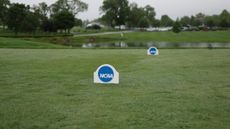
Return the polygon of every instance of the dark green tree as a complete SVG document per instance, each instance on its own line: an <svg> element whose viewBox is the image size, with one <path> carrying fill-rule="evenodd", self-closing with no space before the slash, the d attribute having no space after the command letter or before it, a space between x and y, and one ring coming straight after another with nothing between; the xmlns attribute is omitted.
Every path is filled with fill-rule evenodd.
<svg viewBox="0 0 230 129"><path fill-rule="evenodd" d="M227 28L229 27L229 23L227 19L221 19L220 23L220 27Z"/></svg>
<svg viewBox="0 0 230 129"><path fill-rule="evenodd" d="M40 29L45 32L49 32L49 30L52 30L47 28L51 28L53 27L49 27L47 26L52 24L49 24L49 20L48 15L50 11L50 7L44 2L40 3L39 4L34 6L33 8L34 12L37 16L38 17L40 22L39 23Z"/></svg>
<svg viewBox="0 0 230 129"><path fill-rule="evenodd" d="M156 19L155 19L152 24L153 27L160 27L161 23L160 20Z"/></svg>
<svg viewBox="0 0 230 129"><path fill-rule="evenodd" d="M223 10L221 14L220 15L220 26L224 28L226 28L230 27L230 15L228 11L227 10Z"/></svg>
<svg viewBox="0 0 230 129"><path fill-rule="evenodd" d="M75 16L79 13L82 12L86 11L88 9L88 5L84 2L83 2L80 0L58 0L57 2L51 5L51 11L54 16L57 13L65 11L70 12Z"/></svg>
<svg viewBox="0 0 230 129"><path fill-rule="evenodd" d="M190 25L194 26L198 26L197 27L201 25L202 25L201 21L196 18L195 16L191 16L190 21Z"/></svg>
<svg viewBox="0 0 230 129"><path fill-rule="evenodd" d="M5 29L5 25L7 20L7 16L8 8L10 4L10 1L8 0L0 0L0 22L3 26L3 29Z"/></svg>
<svg viewBox="0 0 230 129"><path fill-rule="evenodd" d="M103 17L107 20L108 24L113 27L117 25L119 26L121 25L125 25L128 18L129 12L128 0L104 0L103 3L102 7L101 5L101 10L105 13Z"/></svg>
<svg viewBox="0 0 230 129"><path fill-rule="evenodd" d="M57 32L57 28L56 27L53 19L46 19L42 22L41 27L44 32Z"/></svg>
<svg viewBox="0 0 230 129"><path fill-rule="evenodd" d="M140 21L140 19L142 19L145 15L146 17L146 14L144 10L144 8L139 8L137 4L135 3L131 3L130 6L130 11L127 21L129 27L138 27L138 25Z"/></svg>
<svg viewBox="0 0 230 129"><path fill-rule="evenodd" d="M172 26L173 26L174 21L167 15L163 15L161 18L161 26L167 27Z"/></svg>
<svg viewBox="0 0 230 129"><path fill-rule="evenodd" d="M149 27L149 22L147 17L143 17L139 20L138 25L138 27L143 28Z"/></svg>
<svg viewBox="0 0 230 129"><path fill-rule="evenodd" d="M48 13L50 12L50 7L44 2L40 3L38 5L34 5L33 9L35 13L39 15L44 18L47 17L48 17Z"/></svg>
<svg viewBox="0 0 230 129"><path fill-rule="evenodd" d="M182 26L186 26L190 25L190 18L187 16L185 16L181 18L180 21L180 22Z"/></svg>
<svg viewBox="0 0 230 129"><path fill-rule="evenodd" d="M75 18L75 25L78 26L83 26L83 21L80 19Z"/></svg>
<svg viewBox="0 0 230 129"><path fill-rule="evenodd" d="M205 24L205 14L201 13L198 13L195 17L195 25L197 26L201 26Z"/></svg>
<svg viewBox="0 0 230 129"><path fill-rule="evenodd" d="M196 26L195 23L195 17L192 15L190 18L190 25L195 26Z"/></svg>
<svg viewBox="0 0 230 129"><path fill-rule="evenodd" d="M181 31L181 25L178 19L177 19L175 23L174 22L172 31L175 33L180 33Z"/></svg>
<svg viewBox="0 0 230 129"><path fill-rule="evenodd" d="M7 22L6 22L9 29L13 30L16 34L20 31L21 31L20 29L24 28L22 27L22 23L25 22L24 20L26 16L29 11L30 7L29 9L29 6L25 6L24 4L20 4L16 3L17 4L12 4L9 9L8 12Z"/></svg>
<svg viewBox="0 0 230 129"><path fill-rule="evenodd" d="M68 31L69 32L71 28L75 25L75 17L78 13L86 11L88 8L88 4L85 3L80 0L58 0L58 1L50 6L51 14L51 18L53 19L55 26L56 29ZM65 18L67 19L62 19Z"/></svg>
<svg viewBox="0 0 230 129"><path fill-rule="evenodd" d="M35 32L37 29L39 25L39 18L35 13L31 12L27 12L25 17L20 26L20 31L27 32L31 32L35 33Z"/></svg>
<svg viewBox="0 0 230 129"><path fill-rule="evenodd" d="M212 17L214 24L214 26L218 27L220 23L220 20L219 15L213 15Z"/></svg>
<svg viewBox="0 0 230 129"><path fill-rule="evenodd" d="M66 11L62 11L54 15L54 23L57 29L62 31L63 29L64 31L69 33L71 28L75 25L75 20L74 15L70 12Z"/></svg>
<svg viewBox="0 0 230 129"><path fill-rule="evenodd" d="M156 14L154 8L149 5L145 6L144 8L142 7L137 7L139 6L135 3L131 3L133 4L130 4L130 11L129 16L127 22L129 27L141 27L141 28L145 27L149 27L149 26L154 24L155 20L155 16ZM144 24L145 22L145 26Z"/></svg>
<svg viewBox="0 0 230 129"><path fill-rule="evenodd" d="M145 6L144 10L146 14L146 17L149 23L149 25L152 25L155 20L156 13L155 12L154 8L152 6L148 5L146 6Z"/></svg>
<svg viewBox="0 0 230 129"><path fill-rule="evenodd" d="M110 27L115 26L115 22L113 18L112 20L112 17L109 15L104 15L100 18L99 19L100 23L105 24L103 25L112 26Z"/></svg>
<svg viewBox="0 0 230 129"><path fill-rule="evenodd" d="M206 16L205 19L205 25L212 28L213 27L215 26L215 18L214 20L213 16Z"/></svg>
<svg viewBox="0 0 230 129"><path fill-rule="evenodd" d="M20 4L16 3L11 5L8 11L7 18L7 24L8 28L12 30L17 34L19 32L35 32L37 28L39 25L39 18L35 13L30 11L30 7L23 4Z"/></svg>

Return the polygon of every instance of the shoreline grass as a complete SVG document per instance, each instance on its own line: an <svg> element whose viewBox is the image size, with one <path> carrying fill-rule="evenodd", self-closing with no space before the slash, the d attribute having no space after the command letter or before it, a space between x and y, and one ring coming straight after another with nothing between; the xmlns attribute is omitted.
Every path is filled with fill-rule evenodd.
<svg viewBox="0 0 230 129"><path fill-rule="evenodd" d="M112 42L116 41L133 42L150 42L148 41L163 42L181 43L185 42L194 43L199 43L203 42L214 43L214 42L221 43L230 43L230 31L202 31L196 32L198 31L194 32L182 32L178 34L171 32L141 32L125 33L123 38L122 36L121 38L120 34L116 34L100 36L89 36L79 37L75 38L75 41L80 43L89 42L91 37L92 38L96 41L94 42Z"/></svg>
<svg viewBox="0 0 230 129"><path fill-rule="evenodd" d="M68 47L61 45L48 43L44 42L36 41L31 41L15 38L6 38L0 37L0 48L13 48L24 49L22 48L27 49L55 49L68 48Z"/></svg>
<svg viewBox="0 0 230 129"><path fill-rule="evenodd" d="M51 37L29 38L6 38L0 37L0 48L55 48L81 48L82 44L85 43L107 43L124 42L129 44L129 46L134 46L140 44L146 46L147 43L150 42L160 43L164 42L169 43L202 43L230 43L230 31L211 31L207 32L201 31L199 32L182 32L178 34L172 33L174 32L139 32L125 33L123 38L120 34L110 34L97 36L93 36L71 37L72 36L64 37Z"/></svg>

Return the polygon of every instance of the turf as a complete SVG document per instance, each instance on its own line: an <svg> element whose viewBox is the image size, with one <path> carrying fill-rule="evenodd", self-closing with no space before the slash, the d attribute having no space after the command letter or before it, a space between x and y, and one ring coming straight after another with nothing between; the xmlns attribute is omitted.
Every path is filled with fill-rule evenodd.
<svg viewBox="0 0 230 129"><path fill-rule="evenodd" d="M124 34L124 37L121 37L120 34L116 34L100 36L95 36L93 37L96 42L112 42L116 41L135 42L147 42L151 41L160 42L168 42L179 43L183 42L188 43L186 42L193 43L209 42L211 43L215 42L224 43L229 43L230 41L230 31L199 31L197 32L182 32L178 34L171 32L136 32ZM86 42L90 41L91 38L92 40L92 36L86 36L84 37L77 37L74 39L78 42Z"/></svg>
<svg viewBox="0 0 230 129"><path fill-rule="evenodd" d="M26 41L22 39L14 38L6 38L0 37L0 48L27 48L36 49L34 48L39 49L44 49L59 48L67 48L67 47L60 45L59 45L48 43L37 41Z"/></svg>
<svg viewBox="0 0 230 129"><path fill-rule="evenodd" d="M64 49L55 50L51 49L42 50L38 49L0 49L0 129L229 129L230 127L230 67L230 51L226 49L218 50L195 50L191 49L185 50L179 50L175 49L167 50L160 50L160 55L155 57L147 56L145 50L141 49L118 50ZM99 65L106 63L112 64L120 73L120 85L107 85L93 84L93 73Z"/></svg>

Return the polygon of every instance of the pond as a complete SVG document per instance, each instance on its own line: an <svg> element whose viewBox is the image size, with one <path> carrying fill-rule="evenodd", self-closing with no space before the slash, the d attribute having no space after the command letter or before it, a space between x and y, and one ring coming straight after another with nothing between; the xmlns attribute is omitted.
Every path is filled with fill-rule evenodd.
<svg viewBox="0 0 230 129"><path fill-rule="evenodd" d="M90 48L148 48L152 46L154 46L158 48L211 48L230 48L230 43L178 43L160 42L136 42L128 43L124 42L120 41L122 42L106 43L85 43L80 45L74 46L73 47Z"/></svg>

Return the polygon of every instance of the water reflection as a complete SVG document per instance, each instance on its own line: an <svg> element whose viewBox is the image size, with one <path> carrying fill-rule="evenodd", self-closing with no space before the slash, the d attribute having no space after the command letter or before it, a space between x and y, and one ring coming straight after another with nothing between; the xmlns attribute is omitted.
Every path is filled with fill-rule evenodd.
<svg viewBox="0 0 230 129"><path fill-rule="evenodd" d="M122 42L116 42L112 43L88 43L82 44L81 48L148 48L152 46L154 46L160 48L230 48L230 43L178 43L160 42L145 42L147 43L141 42L135 42L130 43Z"/></svg>
<svg viewBox="0 0 230 129"><path fill-rule="evenodd" d="M123 42L117 42L113 43L87 43L82 45L82 48L128 48L129 47L127 43Z"/></svg>

